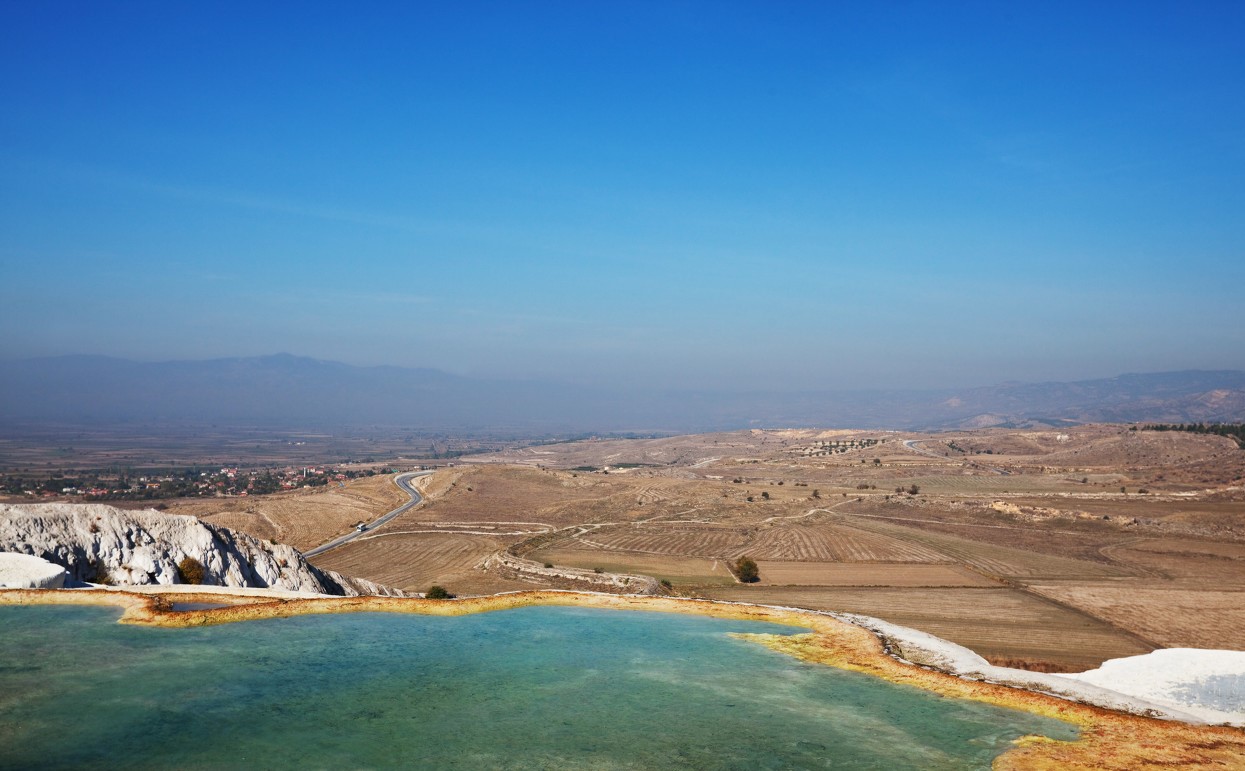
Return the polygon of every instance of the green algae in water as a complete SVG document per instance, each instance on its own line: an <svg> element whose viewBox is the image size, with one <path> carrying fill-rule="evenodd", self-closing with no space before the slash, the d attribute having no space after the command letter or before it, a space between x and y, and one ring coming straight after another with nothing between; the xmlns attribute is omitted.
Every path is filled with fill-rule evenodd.
<svg viewBox="0 0 1245 771"><path fill-rule="evenodd" d="M193 629L163 629L118 625L116 609L37 606L0 609L0 766L49 768L90 766L140 768L312 767L539 768L984 768L1018 736L1035 733L1070 741L1076 734L1068 724L1013 710L946 698L862 675L803 662L727 635L731 632L799 633L788 626L659 613L566 608L528 608L449 618L373 613L275 619Z"/></svg>

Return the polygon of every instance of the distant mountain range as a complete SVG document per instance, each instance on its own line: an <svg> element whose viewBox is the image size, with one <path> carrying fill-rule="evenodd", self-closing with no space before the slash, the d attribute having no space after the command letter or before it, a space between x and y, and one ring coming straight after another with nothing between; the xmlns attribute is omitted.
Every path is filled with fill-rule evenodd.
<svg viewBox="0 0 1245 771"><path fill-rule="evenodd" d="M753 392L598 389L556 383L466 378L431 369L364 367L281 354L261 357L147 363L97 356L70 356L9 361L0 366L0 424L209 424L310 428L384 426L465 433L550 434L588 432L692 432L757 427L840 427L922 429L1071 424L1089 422L1245 422L1245 371L1188 371L1129 375L1077 382L1013 383L962 390Z"/></svg>

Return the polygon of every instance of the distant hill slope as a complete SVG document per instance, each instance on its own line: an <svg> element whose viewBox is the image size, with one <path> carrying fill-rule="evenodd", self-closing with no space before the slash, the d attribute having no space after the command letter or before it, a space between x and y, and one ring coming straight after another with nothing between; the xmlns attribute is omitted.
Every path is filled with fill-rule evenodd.
<svg viewBox="0 0 1245 771"><path fill-rule="evenodd" d="M72 356L4 362L0 369L0 423L105 425L122 423L252 425L299 428L379 425L462 432L705 431L757 426L808 426L913 429L1025 425L1029 423L1245 421L1245 372L1232 370L1132 374L1106 379L1061 383L1013 383L955 391L753 392L592 389L556 383L471 379L429 369L362 367L282 354L262 357L144 363L97 356Z"/></svg>

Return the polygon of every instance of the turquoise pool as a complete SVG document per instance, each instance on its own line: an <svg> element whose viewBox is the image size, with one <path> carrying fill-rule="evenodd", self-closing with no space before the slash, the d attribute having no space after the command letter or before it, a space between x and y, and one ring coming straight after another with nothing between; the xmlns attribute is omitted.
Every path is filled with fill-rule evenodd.
<svg viewBox="0 0 1245 771"><path fill-rule="evenodd" d="M1017 711L955 700L861 675L805 663L731 636L729 632L799 633L791 627L675 614L566 608L527 608L448 618L372 613L274 619L191 629L148 628L114 624L120 612L110 608L37 606L0 608L0 766L11 768L121 767L132 768L361 768L376 767L562 769L733 768L984 768L1017 737L1032 732L1072 740L1073 726Z"/></svg>

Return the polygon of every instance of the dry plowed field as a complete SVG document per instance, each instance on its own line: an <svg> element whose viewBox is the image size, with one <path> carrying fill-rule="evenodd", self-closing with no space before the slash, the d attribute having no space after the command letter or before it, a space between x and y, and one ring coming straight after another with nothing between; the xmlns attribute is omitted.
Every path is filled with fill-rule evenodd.
<svg viewBox="0 0 1245 771"><path fill-rule="evenodd" d="M745 553L755 559L854 562L949 562L950 558L927 546L846 525L807 525L794 524L776 526L760 530L749 542L727 552L727 556L738 557Z"/></svg>
<svg viewBox="0 0 1245 771"><path fill-rule="evenodd" d="M632 552L643 554L719 558L748 542L746 533L736 529L704 527L697 528L675 527L648 527L640 528L626 526L614 528L594 530L577 537L574 544L609 551Z"/></svg>
<svg viewBox="0 0 1245 771"><path fill-rule="evenodd" d="M1131 582L1127 584L1034 584L1030 588L1034 591L1085 611L1165 647L1196 647L1239 650L1245 647L1245 589L1218 591L1197 586L1147 585Z"/></svg>
<svg viewBox="0 0 1245 771"><path fill-rule="evenodd" d="M807 586L956 587L999 587L998 583L971 571L957 566L933 564L911 564L843 563L771 561L758 561L761 586L800 585Z"/></svg>
<svg viewBox="0 0 1245 771"><path fill-rule="evenodd" d="M631 574L641 574L668 580L677 585L719 585L735 583L735 579L722 561L702 558L669 557L621 552L606 552L599 550L556 548L537 551L526 556L534 561L551 563L555 565L588 569L600 568L607 572Z"/></svg>
<svg viewBox="0 0 1245 771"><path fill-rule="evenodd" d="M562 542L563 546L645 554L733 559L746 554L754 559L859 562L951 562L951 558L927 546L845 525L769 525L758 528L732 528L682 525L664 526L659 522L594 529Z"/></svg>
<svg viewBox="0 0 1245 771"><path fill-rule="evenodd" d="M1148 539L1111 547L1108 552L1113 558L1146 567L1157 575L1177 579L1193 579L1203 581L1208 586L1232 585L1245 587L1245 544L1235 543L1221 543L1183 539Z"/></svg>
<svg viewBox="0 0 1245 771"><path fill-rule="evenodd" d="M1113 565L1066 558L992 544L920 529L920 513L891 520L873 517L848 517L852 525L861 529L884 534L935 550L954 561L971 566L990 576L1028 579L1043 578L1061 579L1071 577L1100 578L1136 575L1135 571Z"/></svg>
<svg viewBox="0 0 1245 771"><path fill-rule="evenodd" d="M1083 490L1084 486L1058 475L1002 475L975 473L949 473L937 475L900 477L891 482L889 489L899 486L906 488L915 483L923 493L956 496L995 496L1021 493L1032 494L1055 494ZM879 484L879 489L888 489ZM989 460L981 462L989 464Z"/></svg>
<svg viewBox="0 0 1245 771"><path fill-rule="evenodd" d="M970 588L915 589L909 588L837 588L736 586L705 590L704 595L720 599L858 613L913 627L964 645L992 660L1024 660L1056 664L1066 671L1081 671L1098 666L1105 659L1143 654L1152 647L1098 619L1018 591L1008 589Z"/></svg>
<svg viewBox="0 0 1245 771"><path fill-rule="evenodd" d="M527 586L519 583L499 580L474 569L477 564L506 545L505 541L493 537L456 534L398 534L361 538L311 559L316 566L367 579L384 585L411 591L422 591L435 582L459 593L485 590L498 591Z"/></svg>

